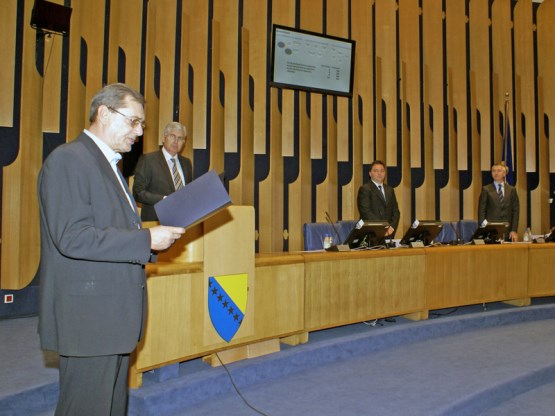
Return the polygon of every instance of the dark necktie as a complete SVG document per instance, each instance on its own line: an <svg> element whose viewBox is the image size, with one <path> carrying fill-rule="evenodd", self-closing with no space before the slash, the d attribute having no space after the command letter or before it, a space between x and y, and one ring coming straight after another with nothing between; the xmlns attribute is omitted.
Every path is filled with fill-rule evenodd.
<svg viewBox="0 0 555 416"><path fill-rule="evenodd" d="M500 184L498 184L498 190L497 192L499 200L502 204L504 197L502 187L502 185Z"/></svg>
<svg viewBox="0 0 555 416"><path fill-rule="evenodd" d="M385 203L385 194L382 186L380 185L378 185L378 188L382 197L382 198L384 201Z"/></svg>
<svg viewBox="0 0 555 416"><path fill-rule="evenodd" d="M172 163L172 171L173 179L176 191L182 189L183 187L183 183L180 175L177 168L176 162L174 158L171 159Z"/></svg>
<svg viewBox="0 0 555 416"><path fill-rule="evenodd" d="M116 172L119 178L124 191L125 191L127 198L127 199L131 206L134 211L137 212L137 208L134 200L130 191L127 183L121 172L117 166L116 167Z"/></svg>

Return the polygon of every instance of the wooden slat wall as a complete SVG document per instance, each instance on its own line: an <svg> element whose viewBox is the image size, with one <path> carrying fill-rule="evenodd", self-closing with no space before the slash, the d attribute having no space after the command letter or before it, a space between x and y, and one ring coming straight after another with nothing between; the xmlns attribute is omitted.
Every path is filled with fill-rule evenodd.
<svg viewBox="0 0 555 416"><path fill-rule="evenodd" d="M3 91L0 95L0 126L5 127L12 127L13 123L14 109L13 104L15 81L15 68L16 58L15 53L16 49L15 45L16 39L15 35L16 31L17 15L17 0L3 1L3 10L0 16L0 32L3 40L0 44L0 60L2 63L0 82L0 91Z"/></svg>
<svg viewBox="0 0 555 416"><path fill-rule="evenodd" d="M553 129L555 125L555 27L555 0L547 0L539 6L537 13L537 51L538 57L537 62L538 66L537 71L538 77L537 108L536 112L538 120L538 152L541 192L542 197L548 200L555 196L550 185L550 173L555 172L555 143ZM542 230L549 228L549 212L545 212L543 200L539 211ZM548 137L546 123L550 124L550 133ZM532 221L538 221L533 216ZM537 214L533 210L532 215Z"/></svg>
<svg viewBox="0 0 555 416"><path fill-rule="evenodd" d="M0 80L0 135L19 135L17 146L11 144L16 160L3 161L1 288L23 288L34 278L39 260L36 188L36 176L42 164L42 133L66 134L69 141L88 125L89 99L106 82L124 81L145 93L147 122L143 145L144 152L157 149L164 124L176 118L187 126L189 140L184 154L194 159L196 174L210 168L230 172L230 194L235 204L255 206L258 251L302 250L302 223L325 220L326 210L334 220L357 218L356 195L371 161L382 158L391 167L402 214L398 238L415 218L475 219L478 195L492 163L501 159L505 93L509 93L509 118L521 211L520 230L530 224L534 233L546 232L550 226L549 205L555 162L555 146L547 135L555 117L555 0L546 0L539 6L530 0L450 1L384 0L289 0L285 1L231 0L125 0L110 3L110 19L106 19L106 1L72 2L71 34L65 43L59 35L45 42L46 75L42 77L35 64L36 32L27 25L34 0L7 0L0 20L2 73ZM356 40L353 99L268 87L271 24L275 23ZM16 40L21 39L21 69L17 72ZM24 17L17 19L18 7L24 9ZM21 106L14 106L15 98L21 99Z"/></svg>
<svg viewBox="0 0 555 416"><path fill-rule="evenodd" d="M462 218L473 218L477 212L477 207L481 184L481 171L490 169L490 158L491 116L489 95L490 87L490 69L489 58L490 54L489 43L483 40L490 38L489 32L490 26L488 2L472 1L469 5L469 47L470 51L469 74L470 111L469 118L472 126L469 135L471 139L471 152L469 156L472 165L471 174L473 185L463 191L464 204Z"/></svg>

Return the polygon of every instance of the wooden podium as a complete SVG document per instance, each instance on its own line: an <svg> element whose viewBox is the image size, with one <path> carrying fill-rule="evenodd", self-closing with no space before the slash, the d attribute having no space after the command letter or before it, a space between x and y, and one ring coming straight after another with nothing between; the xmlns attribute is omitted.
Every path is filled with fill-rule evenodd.
<svg viewBox="0 0 555 416"><path fill-rule="evenodd" d="M278 347L280 336L302 331L302 270L288 275L285 283L273 276L265 277L266 273L263 269L255 277L255 253L254 208L249 206L230 206L191 229L167 252L159 254L157 264L147 265L148 313L145 335L132 356L129 381L130 387L140 387L143 372L195 358L208 356L214 352L237 349L246 346L260 349L260 344L274 339ZM244 274L248 274L248 288L246 312L242 324L230 343L225 342L213 327L208 309L208 277L213 276ZM285 308L284 320L271 318L281 306L291 304L292 300L294 306Z"/></svg>

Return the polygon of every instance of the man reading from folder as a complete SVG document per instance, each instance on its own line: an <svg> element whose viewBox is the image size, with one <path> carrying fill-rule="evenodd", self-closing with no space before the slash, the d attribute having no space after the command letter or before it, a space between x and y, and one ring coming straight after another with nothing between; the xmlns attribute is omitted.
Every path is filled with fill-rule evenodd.
<svg viewBox="0 0 555 416"><path fill-rule="evenodd" d="M371 180L360 187L358 192L357 203L360 215L363 220L376 221L386 221L391 225L386 233L386 237L393 238L399 222L400 217L400 213L394 190L392 187L384 183L386 172L385 164L381 160L376 160L371 164L369 174Z"/></svg>
<svg viewBox="0 0 555 416"><path fill-rule="evenodd" d="M164 130L163 145L160 150L145 154L139 159L135 172L133 190L133 197L142 204L141 217L143 221L158 221L154 205L164 198L192 181L192 164L190 160L180 154L186 143L187 134L185 126L178 122L170 122Z"/></svg>
<svg viewBox="0 0 555 416"><path fill-rule="evenodd" d="M478 223L482 224L484 220L491 222L509 222L509 233L508 240L516 242L518 238L517 232L519 217L519 200L515 188L505 182L507 171L506 167L502 163L497 163L492 166L491 171L494 182L483 187L479 198L478 211Z"/></svg>

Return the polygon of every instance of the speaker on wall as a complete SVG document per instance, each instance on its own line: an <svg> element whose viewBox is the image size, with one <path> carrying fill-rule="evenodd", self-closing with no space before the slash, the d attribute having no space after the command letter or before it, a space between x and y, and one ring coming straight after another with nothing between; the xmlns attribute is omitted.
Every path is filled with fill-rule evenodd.
<svg viewBox="0 0 555 416"><path fill-rule="evenodd" d="M70 20L72 9L68 7L44 0L35 0L34 6L32 12L30 25L35 29L46 32L55 33L59 33L65 36L69 34L70 24Z"/></svg>

